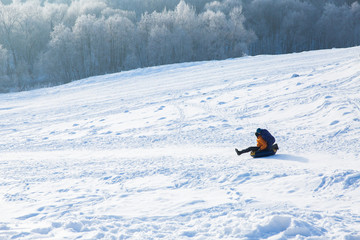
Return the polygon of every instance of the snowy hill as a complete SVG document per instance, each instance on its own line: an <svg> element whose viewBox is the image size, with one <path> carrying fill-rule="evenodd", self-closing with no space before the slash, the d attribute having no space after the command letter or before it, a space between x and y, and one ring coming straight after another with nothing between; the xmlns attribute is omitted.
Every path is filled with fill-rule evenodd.
<svg viewBox="0 0 360 240"><path fill-rule="evenodd" d="M0 178L0 239L221 239L360 239L360 163L359 159L360 105L360 47L283 55L247 57L222 61L186 63L149 68L90 78L57 87L26 92L0 95ZM234 147L243 148L256 144L254 132L258 127L267 128L275 135L280 148L277 155L261 159L252 159L249 155L235 156Z"/></svg>

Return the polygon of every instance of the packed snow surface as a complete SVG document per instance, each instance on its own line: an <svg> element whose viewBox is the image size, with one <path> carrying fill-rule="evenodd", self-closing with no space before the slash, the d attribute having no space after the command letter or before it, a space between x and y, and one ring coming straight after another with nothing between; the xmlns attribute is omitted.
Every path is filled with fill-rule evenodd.
<svg viewBox="0 0 360 240"><path fill-rule="evenodd" d="M25 92L0 95L0 239L320 239L360 239L360 47L325 50L283 55L246 57L221 61L198 62L161 66L89 78L61 86ZM253 160L248 154L237 156L233 148L242 149L256 144L254 132L258 127L268 129L276 138L280 149L275 156Z"/></svg>

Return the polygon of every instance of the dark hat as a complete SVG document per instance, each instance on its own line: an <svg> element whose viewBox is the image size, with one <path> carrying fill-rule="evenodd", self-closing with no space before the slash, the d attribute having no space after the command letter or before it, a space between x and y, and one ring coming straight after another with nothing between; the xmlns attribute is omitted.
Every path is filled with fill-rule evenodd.
<svg viewBox="0 0 360 240"><path fill-rule="evenodd" d="M256 130L256 134L257 133L261 134L261 130L263 129L259 128Z"/></svg>

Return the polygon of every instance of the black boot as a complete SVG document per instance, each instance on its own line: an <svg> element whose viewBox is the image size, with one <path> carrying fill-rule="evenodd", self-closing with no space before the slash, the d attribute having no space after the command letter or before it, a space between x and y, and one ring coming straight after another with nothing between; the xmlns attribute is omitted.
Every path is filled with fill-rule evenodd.
<svg viewBox="0 0 360 240"><path fill-rule="evenodd" d="M235 151L237 155L241 155L243 152L244 151L239 151L239 150L235 148Z"/></svg>

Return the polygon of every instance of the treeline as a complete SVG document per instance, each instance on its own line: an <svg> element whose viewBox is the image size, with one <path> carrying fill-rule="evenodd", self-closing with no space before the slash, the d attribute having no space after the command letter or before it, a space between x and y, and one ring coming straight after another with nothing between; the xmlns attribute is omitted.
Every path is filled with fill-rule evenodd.
<svg viewBox="0 0 360 240"><path fill-rule="evenodd" d="M358 1L344 0L233 0L214 1L210 0L111 0L49 0L19 1L2 0L0 4L0 92L19 91L31 88L60 84L90 76L121 71L135 68L180 62L231 58L245 55L275 54L336 47L348 47L360 44L360 5Z"/></svg>

